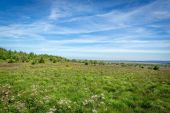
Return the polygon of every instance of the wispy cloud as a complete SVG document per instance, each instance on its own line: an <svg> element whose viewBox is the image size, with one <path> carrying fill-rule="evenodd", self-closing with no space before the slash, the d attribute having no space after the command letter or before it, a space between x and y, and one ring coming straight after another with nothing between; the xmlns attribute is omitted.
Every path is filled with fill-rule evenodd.
<svg viewBox="0 0 170 113"><path fill-rule="evenodd" d="M122 6L123 2L116 2L112 5L109 3L105 4L100 3L96 3L92 1L85 1L81 3L73 1L64 1L56 0L51 2L51 6L48 10L48 14L38 19L34 19L30 22L22 23L24 22L14 23L10 23L6 25L0 25L0 45L3 47L16 49L29 48L38 48L34 50L37 52L39 51L55 53L51 51L57 51L61 53L66 52L76 52L89 54L96 53L105 54L111 53L109 54L111 57L113 53L133 53L135 57L135 55L140 53L144 55L148 54L159 54L158 56L164 58L164 56L170 56L170 38L170 34L168 25L170 25L170 6L169 8L170 2L169 0L158 0L144 4L139 6L135 6L132 8L127 8L127 10L123 10L123 8L113 8L120 4ZM124 2L129 4L133 4L133 2ZM111 10L106 10L112 7ZM97 58L101 55L96 55ZM156 55L155 59L159 57ZM31 38L32 42L29 40ZM34 41L35 43L31 43Z"/></svg>
<svg viewBox="0 0 170 113"><path fill-rule="evenodd" d="M77 9L79 12L88 10L87 9L85 5L74 8L71 4L71 6L65 6L67 3L64 2L59 4L54 7L52 7L51 11L49 14L49 19L57 19L59 22L51 21L45 19L44 21L36 21L30 24L24 24L5 26L5 28L0 28L3 29L9 28L8 32L12 30L13 32L13 29L18 30L15 34L20 33L19 31L24 29L25 31L29 31L39 33L45 32L51 34L69 34L84 33L88 33L102 31L118 29L124 29L124 28L128 29L131 27L135 28L135 25L144 25L162 19L169 19L170 17L169 10L170 10L169 6L170 2L166 0L163 2L159 0L145 6L138 7L135 9L125 12L126 11L121 12L121 11L114 10L108 13L101 14L97 14L90 16L72 16L76 13ZM136 30L146 29L144 28L137 28ZM68 24L72 24L72 26L68 26ZM65 23L60 24L60 23L60 21ZM61 20L58 18L62 18ZM62 20L64 17L64 21ZM57 4L58 2L54 3Z"/></svg>

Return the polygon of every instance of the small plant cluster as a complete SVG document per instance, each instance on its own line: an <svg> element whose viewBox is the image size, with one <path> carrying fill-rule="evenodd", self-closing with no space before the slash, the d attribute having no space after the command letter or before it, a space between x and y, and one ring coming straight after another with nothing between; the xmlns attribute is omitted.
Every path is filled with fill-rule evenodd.
<svg viewBox="0 0 170 113"><path fill-rule="evenodd" d="M53 106L49 109L47 113L53 113L57 112L62 113L72 113L77 112L83 110L83 112L87 112L98 113L98 109L101 113L101 111L106 112L107 110L107 108L104 101L105 101L105 99L104 94L100 94L102 95L94 95L89 98L90 99L85 99L82 103L74 102L66 98L61 99L56 102L55 101L55 106Z"/></svg>
<svg viewBox="0 0 170 113"><path fill-rule="evenodd" d="M107 112L107 108L105 104L105 97L103 93L100 95L94 95L92 96L88 99L84 100L83 104L84 106L84 111L88 112L97 113L99 109L100 113L102 111L103 112Z"/></svg>
<svg viewBox="0 0 170 113"><path fill-rule="evenodd" d="M153 70L159 70L159 66L157 65L156 64L153 68Z"/></svg>
<svg viewBox="0 0 170 113"><path fill-rule="evenodd" d="M96 60L80 60L72 59L71 62L83 63L85 65L103 65L108 64L104 61Z"/></svg>
<svg viewBox="0 0 170 113"><path fill-rule="evenodd" d="M148 69L157 70L161 69L160 68L160 66L156 65L152 66L149 66Z"/></svg>
<svg viewBox="0 0 170 113"><path fill-rule="evenodd" d="M39 59L33 60L31 64L33 65L36 64L41 63L45 63L45 61L43 57L42 57Z"/></svg>

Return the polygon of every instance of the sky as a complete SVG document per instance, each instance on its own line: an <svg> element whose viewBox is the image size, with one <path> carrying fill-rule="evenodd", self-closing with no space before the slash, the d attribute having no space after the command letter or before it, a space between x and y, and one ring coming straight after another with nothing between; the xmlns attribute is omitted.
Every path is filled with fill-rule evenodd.
<svg viewBox="0 0 170 113"><path fill-rule="evenodd" d="M46 54L62 56L67 58L106 60L170 60L170 0L0 0L0 46L7 49L28 52L33 52L39 54Z"/></svg>

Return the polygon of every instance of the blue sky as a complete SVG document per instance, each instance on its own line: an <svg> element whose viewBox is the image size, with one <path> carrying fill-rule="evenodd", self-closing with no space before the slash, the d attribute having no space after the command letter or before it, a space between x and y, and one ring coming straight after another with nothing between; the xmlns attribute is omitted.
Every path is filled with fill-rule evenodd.
<svg viewBox="0 0 170 113"><path fill-rule="evenodd" d="M63 56L69 58L112 60L170 60L170 0L1 0L0 5L0 46L8 49L29 52L44 53Z"/></svg>

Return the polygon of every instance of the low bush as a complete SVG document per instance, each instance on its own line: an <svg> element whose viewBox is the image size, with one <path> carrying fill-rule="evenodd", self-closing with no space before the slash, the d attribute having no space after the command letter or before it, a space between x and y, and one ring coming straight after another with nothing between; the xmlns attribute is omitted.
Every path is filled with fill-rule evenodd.
<svg viewBox="0 0 170 113"><path fill-rule="evenodd" d="M35 60L34 61L33 60L31 64L34 65L37 63Z"/></svg>
<svg viewBox="0 0 170 113"><path fill-rule="evenodd" d="M86 65L88 65L88 62L83 63Z"/></svg>
<svg viewBox="0 0 170 113"><path fill-rule="evenodd" d="M16 61L13 59L11 59L7 62L10 63L14 63Z"/></svg>
<svg viewBox="0 0 170 113"><path fill-rule="evenodd" d="M43 57L41 57L39 61L39 63L45 63L45 61Z"/></svg>
<svg viewBox="0 0 170 113"><path fill-rule="evenodd" d="M153 67L153 70L159 70L159 66L157 65Z"/></svg>
<svg viewBox="0 0 170 113"><path fill-rule="evenodd" d="M54 58L53 63L56 63L58 61L55 59Z"/></svg>

